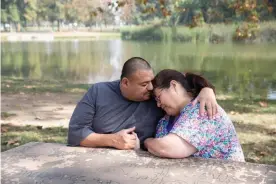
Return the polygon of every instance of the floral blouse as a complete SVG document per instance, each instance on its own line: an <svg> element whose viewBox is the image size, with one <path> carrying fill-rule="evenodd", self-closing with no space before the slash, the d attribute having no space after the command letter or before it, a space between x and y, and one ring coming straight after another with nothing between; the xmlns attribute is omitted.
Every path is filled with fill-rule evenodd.
<svg viewBox="0 0 276 184"><path fill-rule="evenodd" d="M188 103L190 104L186 105L174 122L169 122L169 116L166 116L160 120L157 126L156 138L160 138L170 133L176 134L192 145L199 150L192 156L197 157L210 158L214 158L245 162L244 157L242 149L240 144L234 127L230 119L222 108L218 106L218 112L213 119L209 119L206 112L203 116L199 116L199 109L200 105L199 103L192 107L192 103Z"/></svg>

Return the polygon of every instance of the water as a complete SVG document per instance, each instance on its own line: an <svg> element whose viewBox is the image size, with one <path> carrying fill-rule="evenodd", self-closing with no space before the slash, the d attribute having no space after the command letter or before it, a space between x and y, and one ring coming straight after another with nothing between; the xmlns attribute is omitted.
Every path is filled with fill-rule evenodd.
<svg viewBox="0 0 276 184"><path fill-rule="evenodd" d="M156 72L165 68L171 68L183 71L187 71L200 73L207 77L215 86L218 93L238 95L241 98L249 98L256 97L272 99L276 99L276 45L216 45L168 43L157 42L153 43L137 42L116 40L104 41L83 41L74 40L70 41L40 42L1 42L1 64L2 76L27 78L29 79L59 80L77 83L89 83L114 80L118 79L120 75L122 64L129 58L135 56L139 56L144 58L149 61Z"/></svg>

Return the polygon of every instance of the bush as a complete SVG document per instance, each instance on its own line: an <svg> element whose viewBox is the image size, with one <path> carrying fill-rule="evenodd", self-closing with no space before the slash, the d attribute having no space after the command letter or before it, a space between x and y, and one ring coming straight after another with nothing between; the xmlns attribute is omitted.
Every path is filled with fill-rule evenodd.
<svg viewBox="0 0 276 184"><path fill-rule="evenodd" d="M237 39L236 34L236 25L232 24L231 25L221 24L205 25L201 27L190 28L183 26L171 27L159 26L161 25L147 26L127 27L121 30L121 36L123 40L149 41L165 41L182 42L205 43L229 43L233 42L254 43L276 43L276 25L273 21L268 23L261 23L259 31L255 32L259 34L252 34L249 41L248 37L243 38L243 37Z"/></svg>

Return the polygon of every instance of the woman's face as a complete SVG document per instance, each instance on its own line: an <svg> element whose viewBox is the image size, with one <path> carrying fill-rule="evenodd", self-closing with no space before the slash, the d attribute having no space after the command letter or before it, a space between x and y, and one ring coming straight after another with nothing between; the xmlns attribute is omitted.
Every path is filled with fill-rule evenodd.
<svg viewBox="0 0 276 184"><path fill-rule="evenodd" d="M174 89L172 89L172 85L170 88L160 89L162 88L156 88L154 91L155 97L157 104L157 106L162 108L168 115L175 116L179 114L180 110L178 106L178 102L177 101L179 97L178 96L178 95Z"/></svg>

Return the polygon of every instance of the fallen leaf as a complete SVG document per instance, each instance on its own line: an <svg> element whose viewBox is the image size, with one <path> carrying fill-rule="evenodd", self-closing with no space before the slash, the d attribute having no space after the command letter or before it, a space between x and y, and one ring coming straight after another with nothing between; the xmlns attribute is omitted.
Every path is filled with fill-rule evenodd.
<svg viewBox="0 0 276 184"><path fill-rule="evenodd" d="M259 157L255 157L254 160L259 161L261 159Z"/></svg>
<svg viewBox="0 0 276 184"><path fill-rule="evenodd" d="M231 115L235 115L237 113L233 111L230 112Z"/></svg>
<svg viewBox="0 0 276 184"><path fill-rule="evenodd" d="M14 145L14 144L19 142L19 140L17 139L12 139L8 141L7 144L8 145Z"/></svg>
<svg viewBox="0 0 276 184"><path fill-rule="evenodd" d="M267 102L261 101L260 100L259 105L262 107L267 107L268 106Z"/></svg>
<svg viewBox="0 0 276 184"><path fill-rule="evenodd" d="M38 116L37 117L36 115L35 120L42 120L44 119Z"/></svg>
<svg viewBox="0 0 276 184"><path fill-rule="evenodd" d="M261 157L262 156L266 156L269 155L267 152L264 151L260 152Z"/></svg>
<svg viewBox="0 0 276 184"><path fill-rule="evenodd" d="M273 135L275 134L276 136L276 129L274 130L270 130L272 131L268 132L268 134Z"/></svg>
<svg viewBox="0 0 276 184"><path fill-rule="evenodd" d="M56 108L52 111L57 111L65 109L62 107L58 107Z"/></svg>
<svg viewBox="0 0 276 184"><path fill-rule="evenodd" d="M5 127L1 127L1 133L4 133L8 131L9 130Z"/></svg>
<svg viewBox="0 0 276 184"><path fill-rule="evenodd" d="M43 127L44 126L36 126L37 129L41 130Z"/></svg>
<svg viewBox="0 0 276 184"><path fill-rule="evenodd" d="M30 89L34 87L35 86L25 85L24 86L25 88Z"/></svg>

